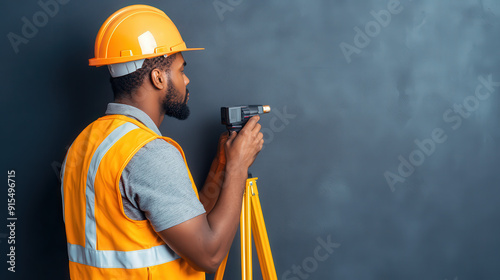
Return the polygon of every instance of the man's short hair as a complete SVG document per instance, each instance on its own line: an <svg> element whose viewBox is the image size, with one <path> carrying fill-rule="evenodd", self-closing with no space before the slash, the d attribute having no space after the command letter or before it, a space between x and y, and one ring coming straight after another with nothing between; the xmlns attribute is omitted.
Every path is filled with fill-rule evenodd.
<svg viewBox="0 0 500 280"><path fill-rule="evenodd" d="M170 75L170 67L175 58L177 53L165 57L161 56L152 58L144 60L143 66L134 72L123 76L114 78L110 76L110 81L112 88L115 100L125 97L129 97L131 93L142 85L145 78L148 77L153 69L158 68L167 72L167 75Z"/></svg>

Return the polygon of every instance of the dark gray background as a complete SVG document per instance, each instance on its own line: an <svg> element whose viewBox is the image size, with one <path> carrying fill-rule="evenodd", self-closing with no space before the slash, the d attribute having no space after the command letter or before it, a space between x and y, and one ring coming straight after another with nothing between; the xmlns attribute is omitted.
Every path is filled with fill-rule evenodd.
<svg viewBox="0 0 500 280"><path fill-rule="evenodd" d="M475 105L473 97L481 75L500 82L499 54L500 4L497 0L475 0L465 1L401 0L400 13L392 15L390 22L371 38L369 44L350 56L350 64L340 49L341 42L354 45L355 27L363 29L375 18L370 12L385 9L390 1L310 1L298 0L276 1L221 0L217 2L232 5L230 10L218 14L213 1L139 1L163 9L176 24L189 47L205 47L206 51L186 53L192 115L187 121L165 120L159 129L183 145L192 172L198 185L203 184L220 133L225 129L220 125L219 107L240 104L270 104L275 112L261 118L267 143L251 169L256 177L279 279L295 265L308 267L307 279L500 279L499 166L499 88ZM88 67L88 59L93 57L95 36L103 21L116 10L137 1L69 1L25 44L16 53L7 36L10 31L22 36L23 16L32 21L34 14L42 9L35 1L2 1L1 49L2 57L2 173L14 168L17 182L16 274L7 272L6 212L7 186L1 188L0 258L2 279L66 279L68 271L59 182L57 172L67 147L85 126L103 114L112 97L106 68ZM418 148L414 141L430 138L435 128L441 128L447 136L411 175L391 189L383 174L388 171L398 175L399 155L408 160L411 153ZM475 108L456 130L457 113L453 122L446 121L442 114L465 101ZM323 261L313 260L318 237L341 245ZM231 256L226 279L239 279L239 257L237 246ZM284 122L275 111L289 114ZM293 274L288 279L305 279Z"/></svg>

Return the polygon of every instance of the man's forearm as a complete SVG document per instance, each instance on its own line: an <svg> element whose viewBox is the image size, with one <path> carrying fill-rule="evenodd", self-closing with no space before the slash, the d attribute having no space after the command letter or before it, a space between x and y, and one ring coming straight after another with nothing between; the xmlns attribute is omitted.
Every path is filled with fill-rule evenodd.
<svg viewBox="0 0 500 280"><path fill-rule="evenodd" d="M182 223L164 230L158 233L165 242L178 254L185 259L196 269L212 273L216 270L229 251L238 227L242 204L243 196L247 175L247 169L239 167L231 169L226 167L224 180L219 191L218 198L210 212L200 215Z"/></svg>
<svg viewBox="0 0 500 280"><path fill-rule="evenodd" d="M220 160L218 156L216 156L213 161L210 168L209 173L207 177L204 185L200 192L200 200L204 207L208 215L211 212L217 201L219 197L220 193L225 177L225 163Z"/></svg>
<svg viewBox="0 0 500 280"><path fill-rule="evenodd" d="M214 237L216 236L218 240L218 247L216 250L217 254L216 259L223 259L229 250L237 230L239 223L245 183L247 178L247 170L238 169L240 170L227 170L226 172L224 181L220 190L220 194L211 212L206 216Z"/></svg>

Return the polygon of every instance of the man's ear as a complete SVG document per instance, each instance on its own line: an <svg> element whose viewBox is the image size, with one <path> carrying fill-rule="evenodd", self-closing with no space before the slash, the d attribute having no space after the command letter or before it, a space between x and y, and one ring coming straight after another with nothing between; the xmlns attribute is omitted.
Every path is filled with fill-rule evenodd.
<svg viewBox="0 0 500 280"><path fill-rule="evenodd" d="M152 84L154 87L161 90L167 87L167 80L165 76L164 72L157 68L156 68L151 71L151 76L150 76Z"/></svg>

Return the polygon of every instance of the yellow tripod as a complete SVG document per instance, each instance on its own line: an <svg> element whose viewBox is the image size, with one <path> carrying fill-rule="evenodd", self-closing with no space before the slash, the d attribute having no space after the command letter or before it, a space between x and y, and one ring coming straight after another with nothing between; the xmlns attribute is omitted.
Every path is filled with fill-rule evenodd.
<svg viewBox="0 0 500 280"><path fill-rule="evenodd" d="M260 202L256 181L258 178L247 178L240 221L241 249L241 262L242 280L253 280L252 269L252 241L251 239L252 227L256 230L253 233L262 274L264 280L277 280L276 272L265 225ZM227 255L216 272L214 280L222 280L227 262Z"/></svg>

